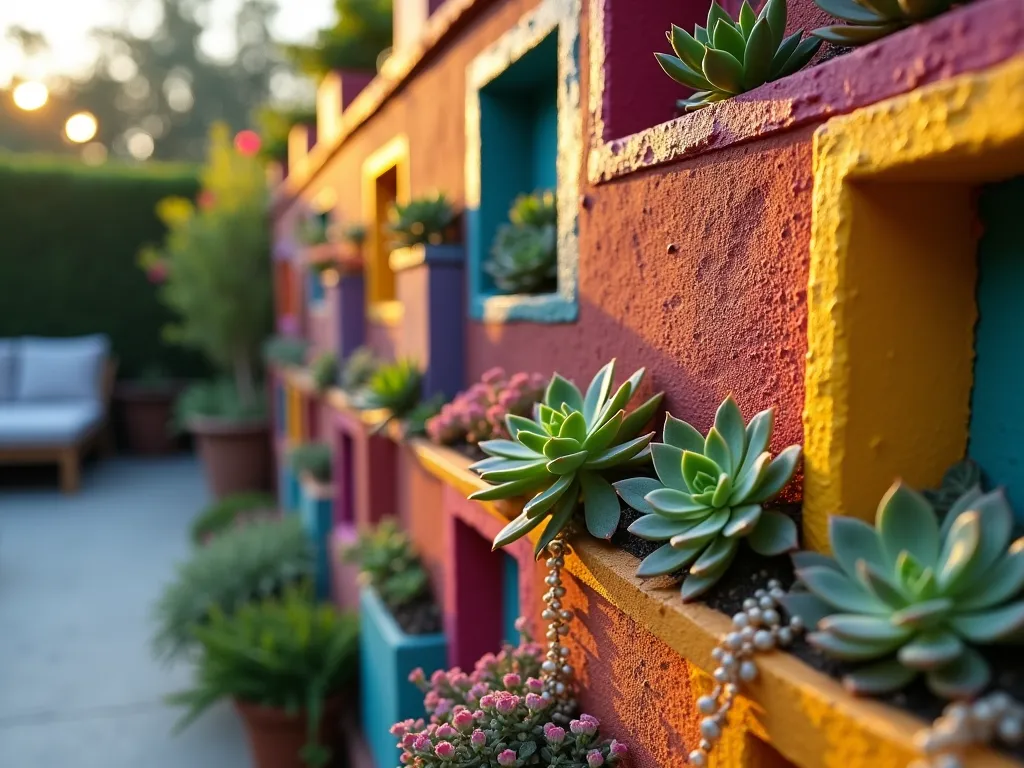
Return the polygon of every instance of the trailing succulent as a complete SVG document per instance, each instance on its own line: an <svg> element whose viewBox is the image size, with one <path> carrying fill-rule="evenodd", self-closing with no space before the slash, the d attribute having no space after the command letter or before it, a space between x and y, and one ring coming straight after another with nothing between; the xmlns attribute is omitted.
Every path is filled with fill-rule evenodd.
<svg viewBox="0 0 1024 768"><path fill-rule="evenodd" d="M456 215L451 205L443 194L439 193L434 196L415 199L406 204L395 204L391 212L391 231L396 237L398 247L406 247L419 244L427 244L438 245L450 239Z"/></svg>
<svg viewBox="0 0 1024 768"><path fill-rule="evenodd" d="M628 527L630 532L645 539L668 542L642 561L636 574L641 577L664 575L689 566L680 591L684 600L691 600L709 590L726 572L744 538L755 552L769 557L796 549L798 542L797 528L792 519L778 511L763 509L763 504L777 496L794 475L801 454L800 446L790 446L774 458L768 449L773 429L774 409L759 412L746 426L737 405L730 394L716 412L715 422L705 438L689 424L667 414L663 442L650 446L658 479L630 478L615 483L616 490L631 507L645 514Z"/></svg>
<svg viewBox="0 0 1024 768"><path fill-rule="evenodd" d="M976 485L958 500L941 524L926 497L897 481L880 501L874 527L857 519L835 516L830 519L830 541L833 557L808 552L794 554L797 577L807 592L792 592L781 601L789 612L817 631L808 635L808 642L834 658L854 662L872 662L844 676L844 683L853 693L873 695L895 691L923 674L930 689L941 698L970 698L986 687L990 678L989 666L975 647L998 643L1020 643L1024 638L1024 601L1019 596L1024 583L1024 538L1011 542L1013 515L1002 490L984 494Z"/></svg>
<svg viewBox="0 0 1024 768"><path fill-rule="evenodd" d="M493 242L490 258L483 267L499 290L512 294L546 292L554 290L557 284L557 250L556 205L554 192L548 191L518 196L509 213L509 221L500 227Z"/></svg>
<svg viewBox="0 0 1024 768"><path fill-rule="evenodd" d="M674 24L667 36L676 55L656 53L656 57L663 70L676 82L696 90L693 95L678 102L679 108L692 111L789 75L806 66L821 45L822 40L814 38L801 39L803 29L785 37L787 14L787 0L768 0L759 14L755 14L748 0L744 0L737 19L733 20L717 2L713 2L708 14L706 27L696 26L693 36Z"/></svg>
<svg viewBox="0 0 1024 768"><path fill-rule="evenodd" d="M400 360L383 366L377 369L362 388L354 396L352 405L361 410L371 410L384 409L390 412L389 419L402 419L417 406L421 397L422 374L414 361L408 360Z"/></svg>
<svg viewBox="0 0 1024 768"><path fill-rule="evenodd" d="M815 0L816 5L833 16L848 23L819 28L811 32L815 37L843 46L857 46L869 43L900 30L944 13L959 3L955 0Z"/></svg>
<svg viewBox="0 0 1024 768"><path fill-rule="evenodd" d="M471 466L495 487L475 492L470 499L495 500L530 494L532 498L524 505L523 512L497 535L493 544L496 549L515 541L549 520L535 550L538 556L555 537L568 526L582 499L587 530L595 537L609 539L618 527L621 511L616 493L604 474L649 463L649 445L655 433L640 435L661 402L662 393L656 394L627 415L625 409L642 381L644 369L637 371L612 394L615 360L596 373L584 396L574 384L555 373L548 386L542 403L536 405L532 419L510 414L505 419L511 439L487 440L478 445L490 457Z"/></svg>

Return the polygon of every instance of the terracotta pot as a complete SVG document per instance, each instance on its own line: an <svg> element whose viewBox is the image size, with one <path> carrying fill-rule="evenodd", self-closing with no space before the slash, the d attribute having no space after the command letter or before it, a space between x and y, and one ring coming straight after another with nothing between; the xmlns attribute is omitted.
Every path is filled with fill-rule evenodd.
<svg viewBox="0 0 1024 768"><path fill-rule="evenodd" d="M264 707L236 700L235 706L243 720L253 755L255 768L308 768L300 756L307 739L307 724L305 713L292 717L282 710ZM336 758L336 736L341 713L341 704L339 698L325 702L320 728L320 742L329 748Z"/></svg>
<svg viewBox="0 0 1024 768"><path fill-rule="evenodd" d="M157 455L170 453L180 449L179 443L172 430L173 403L182 388L177 382L164 385L148 385L127 382L118 384L114 395L121 415L128 451L134 454Z"/></svg>
<svg viewBox="0 0 1024 768"><path fill-rule="evenodd" d="M217 498L244 491L271 490L273 475L271 453L271 441L269 425L265 420L242 423L220 419L197 417L189 420L188 426L195 438L198 451L203 462L208 484L213 495Z"/></svg>

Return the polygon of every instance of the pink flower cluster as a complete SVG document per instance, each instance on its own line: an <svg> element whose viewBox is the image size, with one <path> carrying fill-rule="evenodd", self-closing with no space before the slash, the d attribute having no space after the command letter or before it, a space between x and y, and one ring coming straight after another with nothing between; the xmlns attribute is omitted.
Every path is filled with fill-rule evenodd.
<svg viewBox="0 0 1024 768"><path fill-rule="evenodd" d="M470 675L459 669L434 672L428 680L422 669L415 670L408 679L424 691L427 719L409 720L395 724L390 731L398 740L402 765L414 768L467 768L471 766L500 766L504 768L527 766L549 766L553 768L594 768L617 765L627 752L625 745L614 740L602 742L598 736L599 720L585 713L570 722L568 730L550 721L552 704L545 696L539 672L544 650L527 639L517 649L507 645L500 654L488 654L479 660Z"/></svg>
<svg viewBox="0 0 1024 768"><path fill-rule="evenodd" d="M528 416L534 404L542 399L547 380L541 374L520 372L508 377L504 369L496 367L484 373L481 380L460 394L450 403L442 407L441 412L426 422L427 435L436 443L450 445L464 441L473 444L492 439L509 437L504 420L508 414Z"/></svg>

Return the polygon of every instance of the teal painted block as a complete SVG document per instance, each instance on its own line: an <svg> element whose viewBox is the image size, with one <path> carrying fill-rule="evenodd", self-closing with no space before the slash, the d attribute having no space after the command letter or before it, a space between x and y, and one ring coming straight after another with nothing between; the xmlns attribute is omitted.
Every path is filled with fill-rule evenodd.
<svg viewBox="0 0 1024 768"><path fill-rule="evenodd" d="M466 209L469 305L472 318L493 322L526 321L545 323L574 322L578 315L578 246L579 170L582 159L582 128L580 115L578 50L579 38L579 0L545 0L470 65L467 101ZM508 220L508 212L518 194L555 189L558 209L558 288L553 294L509 295L499 294L483 268L499 227Z"/></svg>
<svg viewBox="0 0 1024 768"><path fill-rule="evenodd" d="M434 671L445 667L447 659L447 643L444 634L410 636L402 631L373 589L364 586L360 595L360 628L361 712L363 729L377 768L394 768L400 760L395 737L388 732L393 724L402 720L424 716L423 693L408 681L408 675L415 668L422 667L428 677Z"/></svg>
<svg viewBox="0 0 1024 768"><path fill-rule="evenodd" d="M503 573L503 598L502 609L503 641L513 645L519 645L519 633L516 629L515 624L520 615L519 572L518 560L504 552Z"/></svg>
<svg viewBox="0 0 1024 768"><path fill-rule="evenodd" d="M284 511L289 514L298 512L300 504L301 486L298 476L292 469L286 455L280 462L279 471L280 475L279 484L280 503Z"/></svg>
<svg viewBox="0 0 1024 768"><path fill-rule="evenodd" d="M330 586L331 572L329 540L333 525L333 499L329 497L319 497L308 492L308 488L300 487L300 499L299 510L304 529L313 547L315 560L315 585L317 598L324 601L330 597Z"/></svg>
<svg viewBox="0 0 1024 768"><path fill-rule="evenodd" d="M968 453L981 467L991 484L1005 486L1019 522L1024 522L1024 396L1024 305L1020 302L1024 291L1024 228L1021 217L1024 206L1024 177L984 187L979 202L979 212L985 231L979 245L977 298L979 314L975 343L975 377L972 398Z"/></svg>

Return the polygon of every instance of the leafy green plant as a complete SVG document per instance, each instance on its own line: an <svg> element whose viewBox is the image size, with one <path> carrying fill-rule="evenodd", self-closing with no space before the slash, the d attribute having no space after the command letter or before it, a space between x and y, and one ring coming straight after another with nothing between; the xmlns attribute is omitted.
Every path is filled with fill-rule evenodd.
<svg viewBox="0 0 1024 768"><path fill-rule="evenodd" d="M318 391L323 392L336 384L338 379L338 365L336 353L329 351L322 353L315 358L310 366L310 372L314 385Z"/></svg>
<svg viewBox="0 0 1024 768"><path fill-rule="evenodd" d="M548 523L536 547L537 556L571 522L582 498L586 527L593 537L609 539L617 528L621 511L617 495L605 476L615 470L627 470L650 463L649 445L655 433L639 434L653 416L663 397L659 392L627 415L625 409L643 381L644 369L638 370L612 394L615 363L613 359L595 375L584 396L574 384L555 373L548 386L542 403L536 406L533 419L509 414L505 419L511 439L481 441L478 446L491 457L471 466L486 481L497 485L471 494L470 499L488 501L532 494L521 514L498 534L493 543L495 549L516 541L548 519Z"/></svg>
<svg viewBox="0 0 1024 768"><path fill-rule="evenodd" d="M146 247L140 255L141 266L149 271L158 264L165 277L160 289L160 298L178 317L178 322L164 329L168 340L199 351L226 374L230 374L242 405L251 408L261 399L257 378L260 348L273 326L272 287L268 213L268 193L264 166L258 158L239 152L233 145L226 124L217 124L211 129L208 159L202 173L202 187L197 206L182 198L166 198L157 205L157 212L169 230L161 248Z"/></svg>
<svg viewBox="0 0 1024 768"><path fill-rule="evenodd" d="M375 528L361 532L358 541L343 554L345 560L359 566L364 582L372 586L385 604L393 611L429 595L429 577L414 549L409 536L391 519L385 519Z"/></svg>
<svg viewBox="0 0 1024 768"><path fill-rule="evenodd" d="M548 191L518 196L509 214L509 222L499 228L492 245L491 257L483 266L498 289L507 293L537 293L553 291L557 284L557 251L556 202L554 192Z"/></svg>
<svg viewBox="0 0 1024 768"><path fill-rule="evenodd" d="M414 360L401 360L379 367L353 398L353 405L360 410L374 410L383 409L389 411L391 418L403 419L420 401L421 396L422 374Z"/></svg>
<svg viewBox="0 0 1024 768"><path fill-rule="evenodd" d="M353 614L341 614L330 604L317 604L307 589L289 588L280 598L244 605L230 616L217 608L211 610L208 625L194 627L193 633L201 651L196 667L194 684L191 688L168 696L167 703L187 709L175 730L183 730L219 700L232 699L306 716L307 740L300 754L306 766L323 766L328 764L331 753L320 741L320 728L327 700L342 693L356 675L358 650L358 620Z"/></svg>
<svg viewBox="0 0 1024 768"><path fill-rule="evenodd" d="M313 554L300 520L292 517L261 522L224 532L204 547L197 549L188 560L178 566L175 579L165 587L155 607L156 632L153 645L156 654L165 660L179 657L194 647L192 629L205 621L210 609L216 608L230 614L248 602L280 594L286 587L311 578L314 570Z"/></svg>
<svg viewBox="0 0 1024 768"><path fill-rule="evenodd" d="M795 549L799 540L794 520L778 511L763 509L763 504L777 496L792 478L800 458L800 446L790 446L773 459L768 449L774 425L774 408L760 412L746 425L738 407L731 395L719 406L714 424L705 438L689 424L667 414L663 442L653 444L651 450L658 479L628 478L615 484L616 490L631 507L645 514L628 527L630 532L645 539L668 542L642 561L636 574L643 578L671 573L688 566L689 572L681 586L682 599L689 601L703 594L721 578L732 563L742 539L757 553L769 557Z"/></svg>
<svg viewBox="0 0 1024 768"><path fill-rule="evenodd" d="M968 458L955 463L945 472L939 487L934 489L926 489L921 492L931 504L940 518L944 518L960 498L973 488L982 486L982 474L979 465L972 460Z"/></svg>
<svg viewBox="0 0 1024 768"><path fill-rule="evenodd" d="M427 196L415 199L406 204L395 204L390 213L391 220L390 229L397 239L396 247L405 247L420 244L438 245L452 240L454 236L453 227L456 217L455 211L442 192L432 196Z"/></svg>
<svg viewBox="0 0 1024 768"><path fill-rule="evenodd" d="M266 340L263 345L263 358L267 364L300 367L306 364L309 348L308 343L303 339L286 336L275 335Z"/></svg>
<svg viewBox="0 0 1024 768"><path fill-rule="evenodd" d="M318 80L333 70L358 70L375 71L380 55L391 47L393 38L393 21L392 0L334 0L334 25L319 31L313 45L289 45L285 47L286 55L305 73L314 77Z"/></svg>
<svg viewBox="0 0 1024 768"><path fill-rule="evenodd" d="M339 386L347 392L352 393L356 392L368 383L381 364L370 347L359 347L346 358L342 364L339 377Z"/></svg>
<svg viewBox="0 0 1024 768"><path fill-rule="evenodd" d="M759 14L755 14L748 0L744 0L737 20L733 19L717 2L712 2L705 27L696 26L693 36L674 24L667 36L676 55L655 53L661 67L673 80L697 91L693 95L678 102L679 108L692 111L790 75L807 65L823 41L810 37L801 41L803 29L785 37L787 17L787 0L768 0Z"/></svg>
<svg viewBox="0 0 1024 768"><path fill-rule="evenodd" d="M810 34L840 46L857 46L869 43L895 32L947 12L959 3L955 0L814 0L817 6L831 15L848 23L823 27L815 30Z"/></svg>
<svg viewBox="0 0 1024 768"><path fill-rule="evenodd" d="M788 611L816 630L808 635L808 641L831 657L854 662L873 662L844 676L844 684L855 693L873 695L897 690L923 674L929 688L939 697L970 698L989 684L990 667L975 647L999 643L1021 643L1024 626L1024 600L1019 599L1024 583L1024 538L1012 542L1013 516L1002 490L984 494L976 485L958 500L941 525L926 497L897 481L880 501L874 527L857 519L835 516L829 518L832 557L808 552L793 555L797 576L807 593L792 592L781 601Z"/></svg>
<svg viewBox="0 0 1024 768"><path fill-rule="evenodd" d="M260 397L253 401L244 401L234 383L226 378L217 380L193 382L184 389L175 401L174 410L174 422L178 429L185 430L191 421L198 418L216 419L238 423L257 422L263 421L267 415L265 398Z"/></svg>
<svg viewBox="0 0 1024 768"><path fill-rule="evenodd" d="M367 228L361 224L350 224L342 229L340 237L341 241L348 243L354 246L360 246L366 241L367 235Z"/></svg>
<svg viewBox="0 0 1024 768"><path fill-rule="evenodd" d="M206 543L214 537L225 531L233 529L243 521L249 522L268 517L277 516L277 501L272 495L259 492L243 492L224 497L207 506L191 524L191 539L197 545Z"/></svg>
<svg viewBox="0 0 1024 768"><path fill-rule="evenodd" d="M427 422L438 414L447 401L442 394L438 394L433 397L418 404L407 414L404 420L404 427L406 436L422 436L427 434Z"/></svg>
<svg viewBox="0 0 1024 768"><path fill-rule="evenodd" d="M331 481L333 467L331 447L327 443L308 442L296 446L290 451L289 462L292 469L298 476L307 473L319 482L326 483Z"/></svg>

